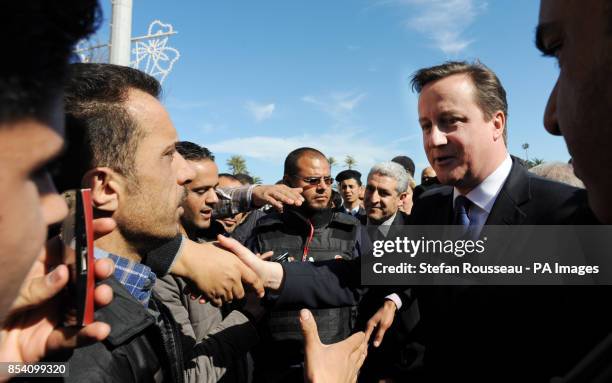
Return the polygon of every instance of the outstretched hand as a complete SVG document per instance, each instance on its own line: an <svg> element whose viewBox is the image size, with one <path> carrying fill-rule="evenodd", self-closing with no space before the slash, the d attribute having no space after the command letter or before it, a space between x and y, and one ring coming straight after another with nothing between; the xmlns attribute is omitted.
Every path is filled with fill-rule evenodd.
<svg viewBox="0 0 612 383"><path fill-rule="evenodd" d="M279 211L283 212L283 205L291 205L300 206L304 200L301 188L291 188L285 185L280 184L278 185L258 185L253 188L252 196L253 200L253 205L259 207L269 203Z"/></svg>
<svg viewBox="0 0 612 383"><path fill-rule="evenodd" d="M359 371L367 355L367 340L364 332L359 332L340 342L328 345L322 344L319 337L316 323L312 314L309 310L303 308L300 312L300 323L305 344L305 357L304 382L321 383L349 383L356 382Z"/></svg>
<svg viewBox="0 0 612 383"><path fill-rule="evenodd" d="M181 254L170 271L174 274L189 279L189 291L195 297L202 295L203 299L218 307L224 303L243 298L246 294L243 285L253 290L261 298L264 294L264 288L261 280L256 273L232 254L232 250L227 248L219 243L220 246L210 243L199 244L190 240L186 240Z"/></svg>
<svg viewBox="0 0 612 383"><path fill-rule="evenodd" d="M383 306L368 320L366 330L366 338L369 339L376 327L378 329L373 343L374 347L379 347L383 340L385 334L394 321L395 315L397 308L394 302L390 300L385 300Z"/></svg>
<svg viewBox="0 0 612 383"><path fill-rule="evenodd" d="M243 263L249 268L254 271L262 282L264 287L271 290L278 290L281 286L284 273L281 263L265 261L263 257L268 257L272 254L266 253L262 256L258 256L234 239L219 235L217 239L219 246L235 254L238 258Z"/></svg>

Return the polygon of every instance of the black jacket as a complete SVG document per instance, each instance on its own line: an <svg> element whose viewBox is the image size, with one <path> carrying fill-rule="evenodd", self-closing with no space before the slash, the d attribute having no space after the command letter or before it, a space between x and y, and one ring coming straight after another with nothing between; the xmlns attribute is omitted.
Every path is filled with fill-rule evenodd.
<svg viewBox="0 0 612 383"><path fill-rule="evenodd" d="M327 209L307 218L296 209L287 209L282 213L272 213L259 220L249 244L253 250L262 254L268 251L274 251L273 258L283 256L285 263L290 258L298 263L305 263L326 261L331 262L346 262L360 256L360 238L361 226L357 219L347 214ZM265 326L262 336L262 341L255 355L256 364L269 374L261 380L272 381L289 381L294 379L286 376L284 370L289 371L289 367L299 365L303 360L303 344L299 321L299 306L287 308L273 308L264 320ZM356 320L356 308L349 305L342 307L331 307L312 310L318 324L319 334L323 343L332 343L340 341L349 336ZM297 372L300 380L302 374Z"/></svg>
<svg viewBox="0 0 612 383"><path fill-rule="evenodd" d="M69 376L64 381L73 382L183 382L183 367L182 352L179 341L179 330L168 309L151 296L150 307L153 311L147 309L131 295L118 281L111 277L104 282L112 287L114 294L111 304L95 311L96 320L108 323L111 327L111 332L106 341L75 349L69 360Z"/></svg>
<svg viewBox="0 0 612 383"><path fill-rule="evenodd" d="M423 340L426 348L425 363L430 381L487 382L547 382L554 376L562 375L612 329L612 316L607 308L611 289L605 286L423 286L414 291L419 303ZM586 191L538 177L530 173L514 159L511 171L498 196L487 219L486 225L539 225L596 223L587 206ZM410 221L416 225L443 225L452 223L452 187L445 186L425 192L414 205Z"/></svg>
<svg viewBox="0 0 612 383"><path fill-rule="evenodd" d="M339 212L340 212L351 215L358 219L361 223L366 218L368 217L364 208L360 206L356 215L348 214L343 206L339 206L334 209L334 211Z"/></svg>

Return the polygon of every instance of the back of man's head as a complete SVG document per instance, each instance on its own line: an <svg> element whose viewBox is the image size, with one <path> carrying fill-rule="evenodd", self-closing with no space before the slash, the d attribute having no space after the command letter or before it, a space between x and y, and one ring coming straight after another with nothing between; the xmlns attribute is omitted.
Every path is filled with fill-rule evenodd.
<svg viewBox="0 0 612 383"><path fill-rule="evenodd" d="M239 187L243 186L242 182L235 176L231 174L227 173L220 173L219 176L219 187Z"/></svg>
<svg viewBox="0 0 612 383"><path fill-rule="evenodd" d="M30 0L26 1L2 1L0 7L0 14L4 16L0 28L0 33L3 37L3 50L11 55L0 61L0 125L25 119L33 119L43 122L48 122L54 109L61 105L55 97L60 97L68 60L76 43L90 34L96 29L100 18L100 10L96 0L67 0L60 3L46 0Z"/></svg>
<svg viewBox="0 0 612 383"><path fill-rule="evenodd" d="M505 90L496 74L485 65L477 61L473 63L469 63L464 61L450 61L436 66L421 69L413 74L411 82L413 90L420 93L426 85L448 77L453 75L464 74L470 78L475 88L475 100L487 120L490 120L497 111L502 111L506 119L506 125L503 132L504 141L507 145L507 130L508 108Z"/></svg>
<svg viewBox="0 0 612 383"><path fill-rule="evenodd" d="M192 142L186 141L181 141L176 143L176 150L182 155L185 160L192 161L198 161L209 160L214 162L215 158L211 151L206 148Z"/></svg>
<svg viewBox="0 0 612 383"><path fill-rule="evenodd" d="M71 65L65 88L66 136L68 143L74 145L64 159L63 163L72 168L70 172L64 172L56 177L59 190L63 190L78 187L85 172L96 167L108 167L129 179L135 180L135 153L144 134L143 129L136 124L124 105L128 98L129 90L140 90L158 99L162 88L157 80L141 71L127 67L109 64L80 63Z"/></svg>
<svg viewBox="0 0 612 383"><path fill-rule="evenodd" d="M253 185L255 182L253 178L248 174L242 173L239 173L234 175L234 177L238 180L239 180L242 185Z"/></svg>
<svg viewBox="0 0 612 383"><path fill-rule="evenodd" d="M414 177L415 169L415 165L413 161L410 157L404 156L395 156L391 161L399 164L403 166L406 171L413 177Z"/></svg>

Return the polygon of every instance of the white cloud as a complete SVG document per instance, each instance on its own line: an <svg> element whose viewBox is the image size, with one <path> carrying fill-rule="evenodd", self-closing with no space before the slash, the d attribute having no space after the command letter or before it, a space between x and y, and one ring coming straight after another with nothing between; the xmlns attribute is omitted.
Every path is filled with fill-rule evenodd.
<svg viewBox="0 0 612 383"><path fill-rule="evenodd" d="M329 157L334 157L337 162L333 171L344 168L343 162L346 155L352 155L357 161L357 167L365 172L377 162L387 160L396 153L401 153L404 145L397 145L410 139L409 137L383 144L376 144L374 137L365 134L361 131L354 130L335 133L325 133L318 135L305 134L298 136L285 137L271 136L258 136L235 138L212 143L207 147L215 153L233 154L238 153L245 156L269 161L277 164L282 163L289 152L297 148L307 146L316 148Z"/></svg>
<svg viewBox="0 0 612 383"><path fill-rule="evenodd" d="M475 21L476 17L486 9L487 3L482 0L383 0L376 2L376 5L392 5L409 7L411 13L416 11L416 15L405 21L406 26L426 36L433 41L437 48L441 50L447 55L458 55L475 40L466 38L463 34L468 27Z"/></svg>
<svg viewBox="0 0 612 383"><path fill-rule="evenodd" d="M307 95L302 97L302 101L314 105L321 110L332 117L333 120L337 123L345 123L349 121L353 112L366 97L367 93L354 91L352 92L334 92L324 96L318 97Z"/></svg>
<svg viewBox="0 0 612 383"><path fill-rule="evenodd" d="M252 101L248 101L245 106L247 110L251 113L256 122L261 122L270 118L275 110L275 103L265 104L260 104Z"/></svg>

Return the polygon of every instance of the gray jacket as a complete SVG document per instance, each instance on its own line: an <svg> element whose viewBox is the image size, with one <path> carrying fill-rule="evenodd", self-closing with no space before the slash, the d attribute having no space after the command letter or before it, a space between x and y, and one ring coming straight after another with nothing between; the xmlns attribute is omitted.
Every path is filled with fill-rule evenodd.
<svg viewBox="0 0 612 383"><path fill-rule="evenodd" d="M237 311L232 311L224 319L220 310L209 303L201 304L196 300L191 300L188 295L183 293L187 283L181 278L167 275L157 279L154 290L161 301L171 312L181 329L185 382L216 382L222 379L226 382L243 382L247 381L246 355L249 350L258 343L259 339L256 328L247 317Z"/></svg>

